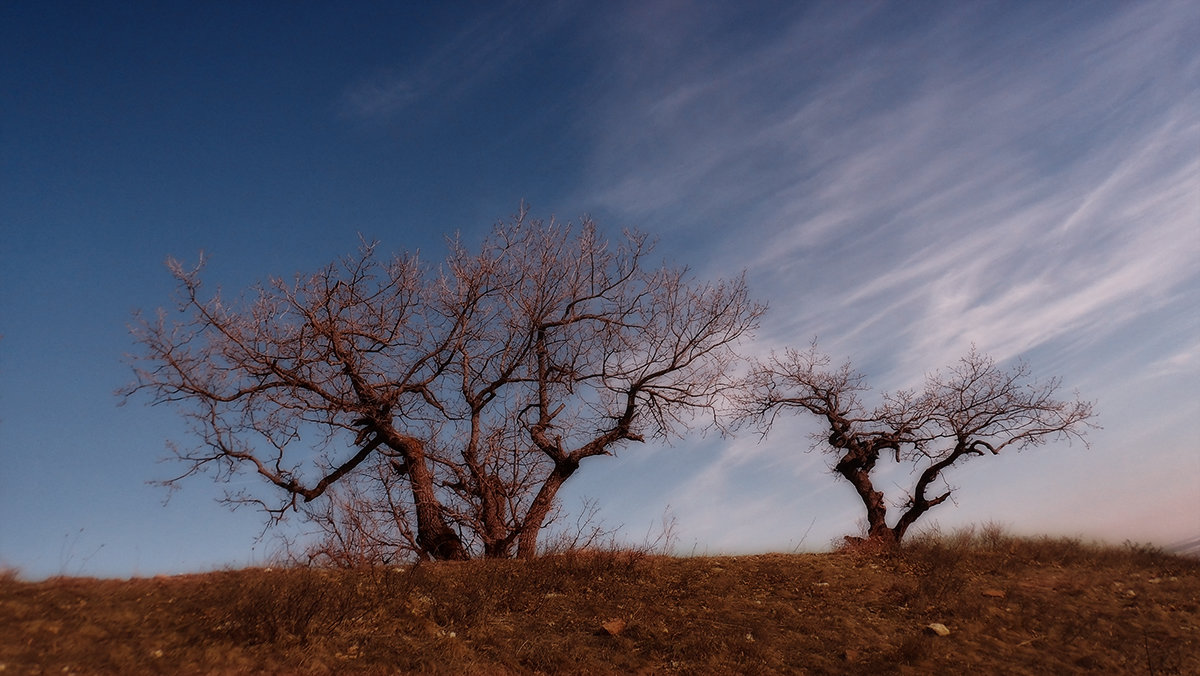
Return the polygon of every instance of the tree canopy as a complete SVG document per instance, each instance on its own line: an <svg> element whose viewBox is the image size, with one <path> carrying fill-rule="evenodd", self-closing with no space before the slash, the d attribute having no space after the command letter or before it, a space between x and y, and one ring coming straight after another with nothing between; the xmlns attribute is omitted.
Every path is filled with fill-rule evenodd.
<svg viewBox="0 0 1200 676"><path fill-rule="evenodd" d="M927 375L923 388L884 393L872 408L861 399L869 389L864 375L853 370L848 362L837 368L814 344L806 351L788 349L756 363L741 395L742 420L756 423L765 436L780 413L795 410L807 412L819 418L825 430L816 436L817 446L835 457L833 471L851 484L866 508L868 539L898 544L913 524L930 509L950 499L954 491L944 480L944 471L976 457L998 454L1008 448L1018 450L1062 439L1083 441L1094 414L1091 402L1057 399L1059 380L1034 381L1026 364L1021 363L1006 369L974 348L950 368ZM889 525L887 500L872 480L881 458L911 466L917 477L910 491L897 505L901 515Z"/></svg>
<svg viewBox="0 0 1200 676"><path fill-rule="evenodd" d="M166 483L205 471L221 482L246 471L260 475L269 491L249 488L226 494L229 502L258 504L275 518L301 510L337 538L355 538L398 555L455 560L472 556L532 556L562 484L589 458L610 454L630 442L676 437L695 426L719 424L718 407L737 384L737 344L753 332L765 307L751 300L744 278L699 283L683 268L647 265L651 244L643 233L627 231L613 243L601 237L590 219L577 226L531 219L523 209L513 220L497 225L476 252L455 238L444 261L430 266L411 253L382 257L372 243L312 274L266 281L233 300L202 285L203 259L194 267L168 260L178 285L177 310L138 318L133 332L141 350L134 362L137 379L124 393L148 392L154 402L173 404L188 418L197 445L175 447L186 470Z"/></svg>

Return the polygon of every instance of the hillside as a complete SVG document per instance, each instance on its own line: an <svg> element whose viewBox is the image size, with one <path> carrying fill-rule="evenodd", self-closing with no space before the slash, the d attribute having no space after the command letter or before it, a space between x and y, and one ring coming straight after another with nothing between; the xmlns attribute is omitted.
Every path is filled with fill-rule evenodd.
<svg viewBox="0 0 1200 676"><path fill-rule="evenodd" d="M252 569L129 581L63 578L28 584L9 574L0 581L0 670L6 674L43 673L679 673L1003 673L1012 674L1081 673L1200 674L1200 562L1141 547L1101 548L1064 540L1020 540L990 534L920 541L891 556L858 552L730 557L670 558L635 552L583 552L529 561L482 561L346 571L307 569ZM943 637L929 627L936 622L949 630Z"/></svg>

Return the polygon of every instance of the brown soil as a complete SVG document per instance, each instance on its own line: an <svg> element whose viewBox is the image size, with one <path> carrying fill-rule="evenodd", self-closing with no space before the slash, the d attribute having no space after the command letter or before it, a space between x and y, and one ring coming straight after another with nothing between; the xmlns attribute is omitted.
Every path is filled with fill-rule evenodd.
<svg viewBox="0 0 1200 676"><path fill-rule="evenodd" d="M47 673L681 673L809 673L1200 674L1200 562L1138 547L1099 548L1068 541L973 536L915 542L896 554L851 553L672 558L636 552L581 552L531 561L483 561L355 570L255 569L129 581L63 578L28 584L9 574L0 579L0 673ZM936 622L950 631L943 637L928 626Z"/></svg>

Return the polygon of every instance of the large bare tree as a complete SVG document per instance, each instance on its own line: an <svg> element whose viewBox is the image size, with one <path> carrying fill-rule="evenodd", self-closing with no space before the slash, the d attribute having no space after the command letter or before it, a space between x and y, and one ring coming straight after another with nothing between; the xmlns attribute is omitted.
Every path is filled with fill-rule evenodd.
<svg viewBox="0 0 1200 676"><path fill-rule="evenodd" d="M227 492L227 501L257 503L277 519L301 509L347 546L407 551L426 558L533 556L561 487L588 458L610 454L627 443L680 435L693 426L716 424L719 404L735 384L736 345L754 329L764 308L750 299L744 279L699 284L682 269L645 264L651 248L645 235L632 231L610 244L587 219L578 227L530 219L524 209L510 222L498 224L476 253L455 239L444 262L433 268L409 254L384 259L371 244L311 275L270 280L233 300L202 288L202 264L189 268L172 259L168 264L178 283L177 311L138 319L133 330L140 350L127 396L145 390L156 403L173 403L187 416L198 444L175 449L186 470L167 484L209 469L220 482L249 469L273 489Z"/></svg>
<svg viewBox="0 0 1200 676"><path fill-rule="evenodd" d="M1055 398L1061 383L1056 379L1037 383L1024 363L1005 369L974 348L950 368L928 375L923 389L885 393L873 408L865 404L860 396L868 391L864 375L853 370L849 362L837 368L814 344L808 351L787 350L755 365L742 397L743 419L755 422L765 436L781 412L791 410L807 411L820 419L825 431L815 435L815 444L835 457L832 470L851 484L866 508L867 538L888 546L899 544L911 526L929 510L951 498L954 490L944 479L944 471L971 459L1065 439L1083 440L1093 415L1093 405L1077 398L1068 401ZM889 525L887 500L872 478L881 459L910 466L916 478L911 490L896 505L900 515Z"/></svg>

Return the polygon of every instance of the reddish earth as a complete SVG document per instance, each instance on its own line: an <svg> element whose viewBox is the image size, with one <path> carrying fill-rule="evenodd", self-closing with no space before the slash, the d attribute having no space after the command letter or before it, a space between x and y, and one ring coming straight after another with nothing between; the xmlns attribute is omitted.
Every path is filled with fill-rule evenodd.
<svg viewBox="0 0 1200 676"><path fill-rule="evenodd" d="M10 574L0 579L0 673L537 673L822 674L827 673L1200 674L1200 561L1138 547L1100 548L1062 540L1020 540L992 534L916 542L896 554L843 553L690 558L659 557L637 552L583 552L529 561L482 561L354 570L253 569L154 579L114 580L59 578L29 584ZM936 623L949 631L944 637L929 627Z"/></svg>

